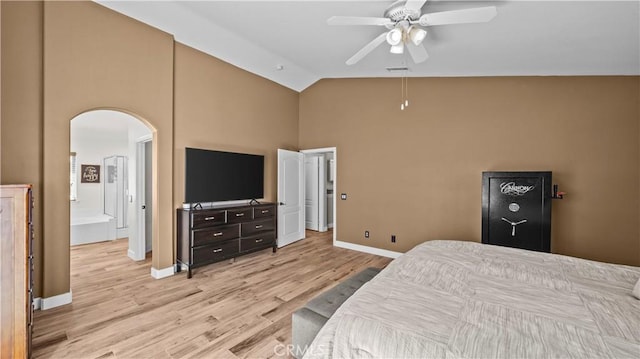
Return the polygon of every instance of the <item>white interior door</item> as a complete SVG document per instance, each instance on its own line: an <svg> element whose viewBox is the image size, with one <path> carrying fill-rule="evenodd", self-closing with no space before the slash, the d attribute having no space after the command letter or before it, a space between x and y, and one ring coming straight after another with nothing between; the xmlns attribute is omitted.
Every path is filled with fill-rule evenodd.
<svg viewBox="0 0 640 359"><path fill-rule="evenodd" d="M144 218L144 241L145 253L152 251L152 212L153 208L152 193L152 142L150 141L145 142L144 155L144 200L143 204Z"/></svg>
<svg viewBox="0 0 640 359"><path fill-rule="evenodd" d="M305 234L304 183L304 156L302 153L278 149L278 238L278 247L282 247L289 244L304 238Z"/></svg>
<svg viewBox="0 0 640 359"><path fill-rule="evenodd" d="M151 135L140 137L136 142L135 184L136 192L134 198L135 220L131 221L131 225L134 230L129 231L129 245L128 256L135 261L144 260L147 252L151 250L151 238L152 218L151 214L152 202L152 187L151 183L152 177L152 139Z"/></svg>
<svg viewBox="0 0 640 359"><path fill-rule="evenodd" d="M306 229L317 231L319 230L319 199L319 157L313 156L306 156L305 159L305 225Z"/></svg>

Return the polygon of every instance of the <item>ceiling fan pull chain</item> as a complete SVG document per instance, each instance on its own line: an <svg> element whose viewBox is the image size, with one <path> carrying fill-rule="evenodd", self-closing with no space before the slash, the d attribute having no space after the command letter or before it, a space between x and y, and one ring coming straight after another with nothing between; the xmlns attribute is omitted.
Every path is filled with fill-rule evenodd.
<svg viewBox="0 0 640 359"><path fill-rule="evenodd" d="M401 77L401 111L404 110L405 107L404 102L404 77L405 76Z"/></svg>
<svg viewBox="0 0 640 359"><path fill-rule="evenodd" d="M409 103L408 98L408 77L406 77L405 81L405 87L406 85L405 94L405 108L408 107ZM406 76L406 74L404 75Z"/></svg>

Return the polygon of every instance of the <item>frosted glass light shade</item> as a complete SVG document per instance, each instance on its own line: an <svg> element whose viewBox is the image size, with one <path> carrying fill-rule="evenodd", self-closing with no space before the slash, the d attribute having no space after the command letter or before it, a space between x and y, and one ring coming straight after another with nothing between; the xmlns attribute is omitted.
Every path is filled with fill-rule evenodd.
<svg viewBox="0 0 640 359"><path fill-rule="evenodd" d="M412 25L408 31L408 36L410 40L413 44L417 46L420 45L426 36L428 32L420 28L413 26Z"/></svg>
<svg viewBox="0 0 640 359"><path fill-rule="evenodd" d="M390 51L391 53L396 54L403 54L404 50L404 43L401 42L401 43L391 46Z"/></svg>
<svg viewBox="0 0 640 359"><path fill-rule="evenodd" d="M402 30L397 28L394 28L388 32L386 36L386 40L389 45L395 46L401 43L402 43L403 33L402 35Z"/></svg>

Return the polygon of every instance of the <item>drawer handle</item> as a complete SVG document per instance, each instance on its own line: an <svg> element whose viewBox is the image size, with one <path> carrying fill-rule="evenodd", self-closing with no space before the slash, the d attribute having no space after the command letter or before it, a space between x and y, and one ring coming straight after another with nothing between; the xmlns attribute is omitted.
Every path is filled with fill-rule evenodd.
<svg viewBox="0 0 640 359"><path fill-rule="evenodd" d="M259 229L263 228L263 225L256 225L255 228L258 229Z"/></svg>
<svg viewBox="0 0 640 359"><path fill-rule="evenodd" d="M240 217L244 216L244 213L236 213L235 215L236 217Z"/></svg>
<svg viewBox="0 0 640 359"><path fill-rule="evenodd" d="M263 239L257 239L256 238L255 243L259 243L263 241Z"/></svg>
<svg viewBox="0 0 640 359"><path fill-rule="evenodd" d="M269 210L262 210L261 212L262 214L269 213Z"/></svg>
<svg viewBox="0 0 640 359"><path fill-rule="evenodd" d="M216 218L212 216L213 217L205 217L205 221L213 220Z"/></svg>
<svg viewBox="0 0 640 359"><path fill-rule="evenodd" d="M218 233L214 233L213 236L215 237L222 236L223 234L223 232L216 232Z"/></svg>
<svg viewBox="0 0 640 359"><path fill-rule="evenodd" d="M217 248L219 249L215 249L214 248L213 253L217 253L222 252L222 248Z"/></svg>

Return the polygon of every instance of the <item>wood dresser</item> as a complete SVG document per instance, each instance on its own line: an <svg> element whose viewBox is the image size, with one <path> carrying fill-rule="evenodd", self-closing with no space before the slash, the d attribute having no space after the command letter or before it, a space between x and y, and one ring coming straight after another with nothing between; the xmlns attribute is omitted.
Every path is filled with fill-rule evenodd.
<svg viewBox="0 0 640 359"><path fill-rule="evenodd" d="M192 277L192 269L197 267L269 248L275 253L277 248L276 239L276 207L274 203L265 203L254 205L241 205L222 207L213 207L198 209L177 209L177 271L181 272L181 265L185 265L188 270L188 278Z"/></svg>
<svg viewBox="0 0 640 359"><path fill-rule="evenodd" d="M33 239L32 216L32 209L33 203L31 185L1 185L0 190L0 340L0 358L29 358L31 354L31 346L33 307L33 254L32 243Z"/></svg>

